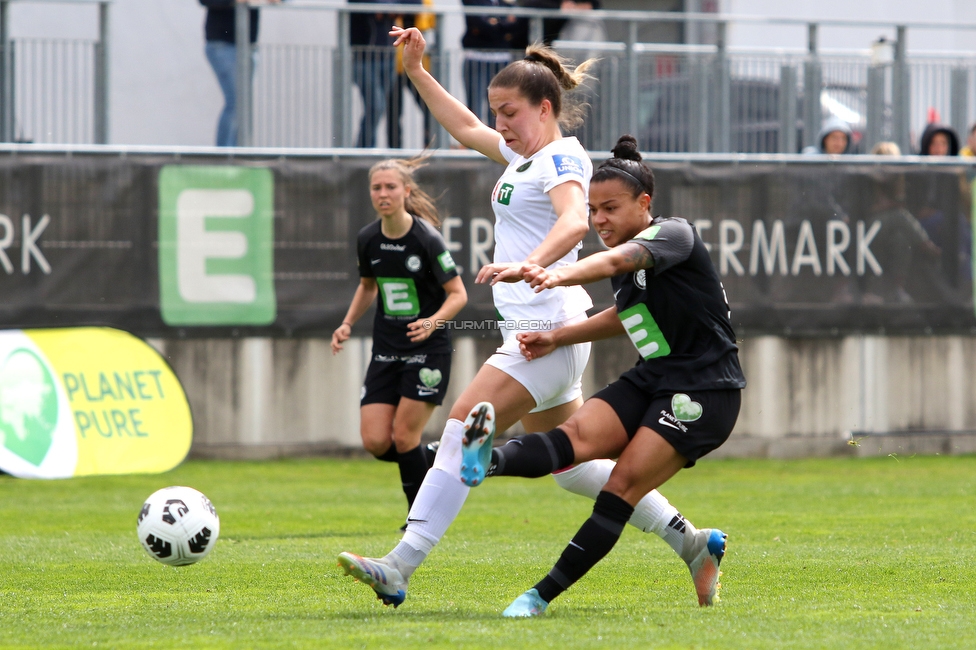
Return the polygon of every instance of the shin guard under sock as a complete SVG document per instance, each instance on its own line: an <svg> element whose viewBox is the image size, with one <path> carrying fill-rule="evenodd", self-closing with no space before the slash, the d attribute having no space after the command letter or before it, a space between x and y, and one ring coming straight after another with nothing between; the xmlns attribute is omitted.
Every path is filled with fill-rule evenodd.
<svg viewBox="0 0 976 650"><path fill-rule="evenodd" d="M575 456L572 444L565 432L558 428L542 434L534 433L514 438L504 445L491 451L493 468L489 474L496 476L516 476L532 478L542 477L572 464Z"/></svg>

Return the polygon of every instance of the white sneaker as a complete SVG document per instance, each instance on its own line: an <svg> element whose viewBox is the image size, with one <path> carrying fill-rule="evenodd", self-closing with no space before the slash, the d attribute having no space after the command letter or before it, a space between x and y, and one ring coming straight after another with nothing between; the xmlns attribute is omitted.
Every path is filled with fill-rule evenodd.
<svg viewBox="0 0 976 650"><path fill-rule="evenodd" d="M718 569L726 551L727 541L727 535L719 529L699 529L692 538L686 535L684 543L684 549L681 555L688 565L694 582L700 606L710 606L720 601L719 594L722 585L718 581L723 572Z"/></svg>
<svg viewBox="0 0 976 650"><path fill-rule="evenodd" d="M338 557L338 564L345 573L370 586L384 605L392 605L396 608L405 601L407 583L398 570L383 559L367 558L343 551Z"/></svg>

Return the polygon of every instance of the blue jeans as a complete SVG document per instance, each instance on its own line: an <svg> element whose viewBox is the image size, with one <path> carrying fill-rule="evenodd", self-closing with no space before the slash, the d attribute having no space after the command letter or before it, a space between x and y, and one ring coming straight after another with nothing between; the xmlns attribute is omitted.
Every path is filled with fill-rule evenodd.
<svg viewBox="0 0 976 650"><path fill-rule="evenodd" d="M238 139L238 125L236 113L236 45L223 41L207 41L205 48L206 56L214 71L223 94L225 103L218 121L216 140L216 146L236 146ZM256 53L252 53L252 77L257 63Z"/></svg>
<svg viewBox="0 0 976 650"><path fill-rule="evenodd" d="M370 51L354 51L353 72L353 81L359 88L363 98L364 112L361 122L356 146L369 148L376 147L376 132L378 124L386 111L387 99L392 89L395 61L393 50L387 51L368 50Z"/></svg>

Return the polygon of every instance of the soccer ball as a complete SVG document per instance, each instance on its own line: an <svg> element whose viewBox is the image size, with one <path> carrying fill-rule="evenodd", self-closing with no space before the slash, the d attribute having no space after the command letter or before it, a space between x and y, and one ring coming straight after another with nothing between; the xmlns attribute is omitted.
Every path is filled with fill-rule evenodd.
<svg viewBox="0 0 976 650"><path fill-rule="evenodd" d="M219 534L219 518L214 507L208 498L200 492L190 487L175 486L161 489L149 496L138 515L137 533L144 549L155 559L162 563L173 566L192 564L207 556L215 545Z"/></svg>

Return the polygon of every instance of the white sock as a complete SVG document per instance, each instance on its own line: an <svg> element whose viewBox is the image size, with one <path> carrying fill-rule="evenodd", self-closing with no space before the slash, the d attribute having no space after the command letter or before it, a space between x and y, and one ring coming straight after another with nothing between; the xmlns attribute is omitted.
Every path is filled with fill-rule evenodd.
<svg viewBox="0 0 976 650"><path fill-rule="evenodd" d="M398 546L386 557L394 562L406 579L411 575L436 545L459 513L471 488L460 482L461 443L463 422L451 418L446 424L434 464L427 474L416 497L407 519L407 529Z"/></svg>
<svg viewBox="0 0 976 650"><path fill-rule="evenodd" d="M656 534L666 541L679 555L682 551L683 533L675 528L669 528L669 524L677 518L689 526L690 525L670 503L665 497L656 490L652 490L638 503L632 516L628 523L644 532ZM557 483L566 490L595 500L599 493L606 484L615 465L613 461L602 459L583 463L553 475Z"/></svg>

